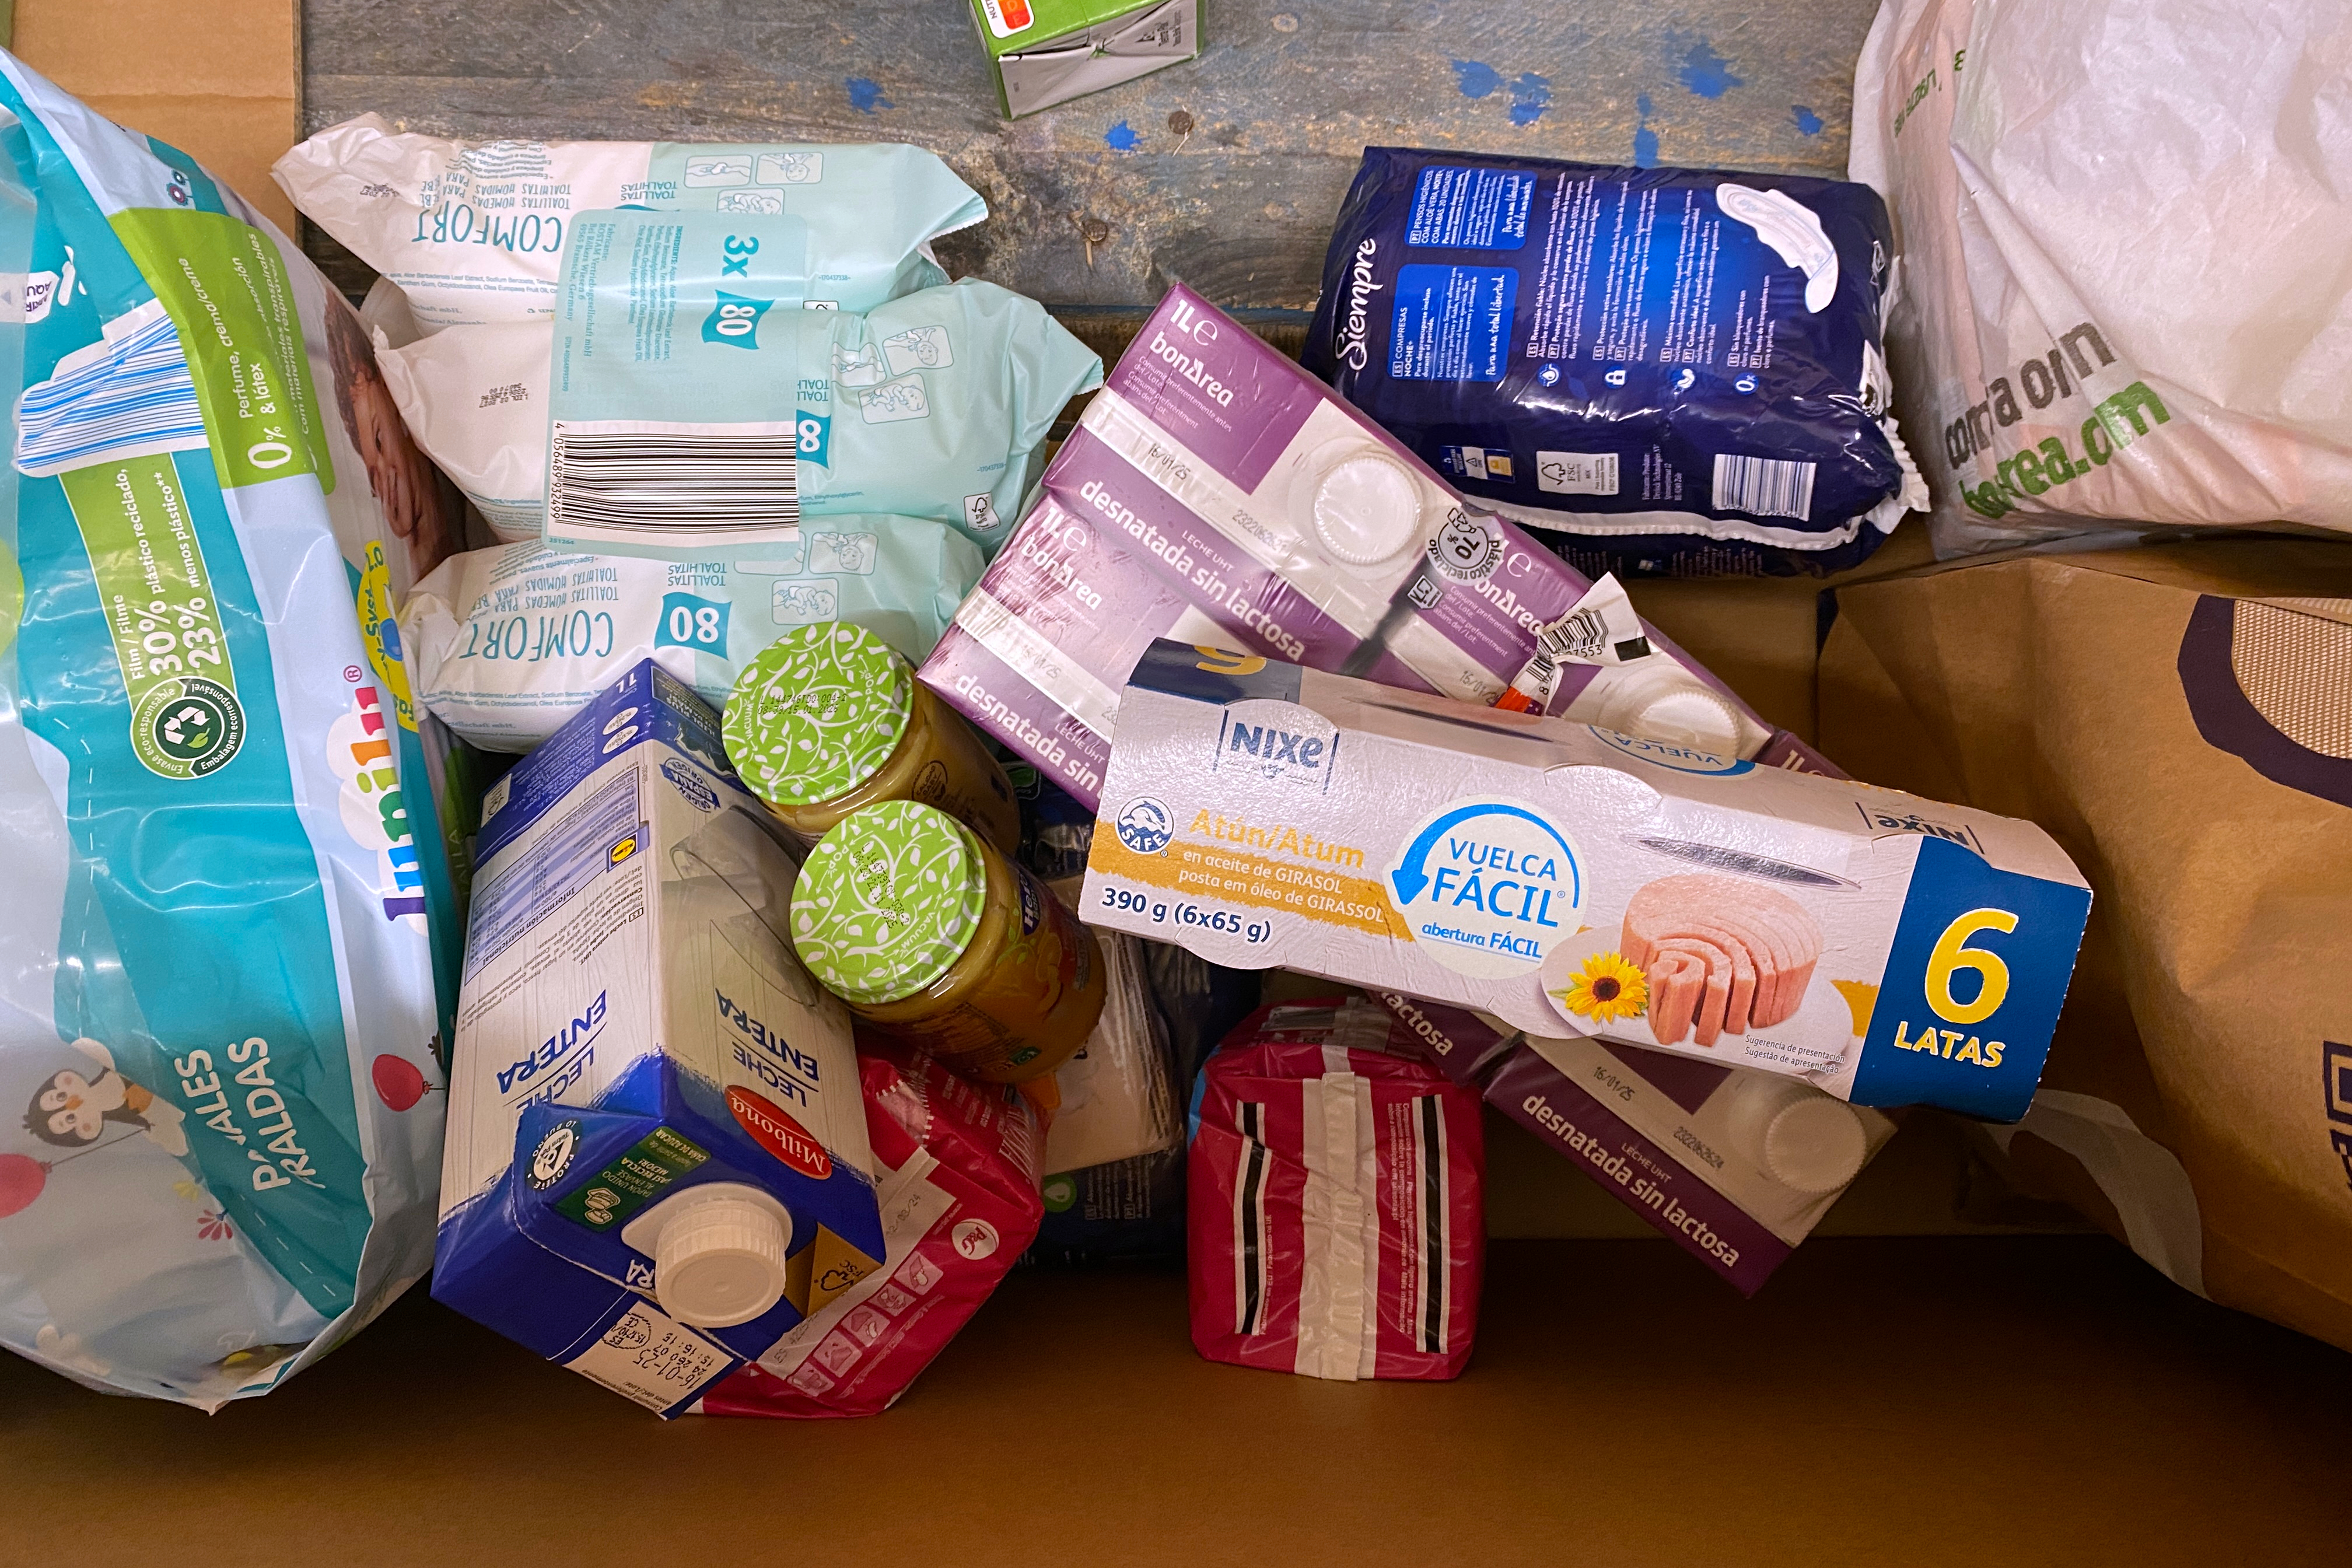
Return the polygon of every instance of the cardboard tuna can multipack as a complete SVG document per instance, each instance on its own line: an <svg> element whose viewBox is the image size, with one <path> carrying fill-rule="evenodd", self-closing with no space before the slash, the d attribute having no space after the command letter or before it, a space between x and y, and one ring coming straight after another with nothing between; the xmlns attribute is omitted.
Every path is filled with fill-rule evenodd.
<svg viewBox="0 0 2352 1568"><path fill-rule="evenodd" d="M1993 1121L2016 1121L2031 1100L2084 930L2091 894L2064 852L2034 825L1833 778L1775 769L1591 725L1470 706L1251 656L1160 640L1146 653L1123 697L1083 898L1087 921L1182 944L1217 963L1295 970L1484 1011L1534 1037L1591 1036L1801 1079L1858 1105L1933 1104Z"/></svg>

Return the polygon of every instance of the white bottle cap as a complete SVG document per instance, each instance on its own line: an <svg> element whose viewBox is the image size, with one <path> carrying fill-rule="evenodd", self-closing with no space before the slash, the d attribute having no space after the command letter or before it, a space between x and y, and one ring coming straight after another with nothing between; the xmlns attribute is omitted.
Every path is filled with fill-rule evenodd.
<svg viewBox="0 0 2352 1568"><path fill-rule="evenodd" d="M790 1216L749 1196L716 1195L683 1205L667 1217L655 1248L656 1298L664 1310L689 1326L721 1328L747 1322L772 1309L783 1294Z"/></svg>
<svg viewBox="0 0 2352 1568"><path fill-rule="evenodd" d="M1739 722L1732 705L1713 689L1695 684L1661 694L1643 704L1624 727L1631 732L1663 741L1675 742L1727 756L1736 754L1739 744Z"/></svg>
<svg viewBox="0 0 2352 1568"><path fill-rule="evenodd" d="M1837 1191L1853 1179L1863 1168L1869 1152L1867 1133L1860 1118L1849 1105L1823 1094L1808 1094L1790 1100L1772 1114L1762 1131L1758 1162L1775 1181L1795 1192L1811 1195Z"/></svg>
<svg viewBox="0 0 2352 1568"><path fill-rule="evenodd" d="M1314 505L1315 530L1326 549L1342 563L1359 567L1381 564L1415 545L1422 535L1419 489L1411 474L1400 464L1384 456L1366 452L1341 461L1324 475L1317 489Z"/></svg>

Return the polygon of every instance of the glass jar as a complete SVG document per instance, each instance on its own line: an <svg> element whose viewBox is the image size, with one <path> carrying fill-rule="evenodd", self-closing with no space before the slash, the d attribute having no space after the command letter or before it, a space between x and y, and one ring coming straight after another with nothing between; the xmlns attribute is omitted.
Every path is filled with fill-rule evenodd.
<svg viewBox="0 0 2352 1568"><path fill-rule="evenodd" d="M1032 876L949 815L918 802L895 801L866 807L843 819L812 848L794 888L791 921L794 945L813 975L871 1026L933 1056L956 1071L990 1082L1018 1083L1050 1074L1083 1045L1098 1021L1106 998L1105 964L1095 937Z"/></svg>
<svg viewBox="0 0 2352 1568"><path fill-rule="evenodd" d="M726 705L722 730L729 758L741 782L804 842L814 842L853 812L887 800L916 800L961 819L1008 857L1018 852L1019 809L1003 768L965 721L914 679L913 668L882 639L853 623L829 622L793 628L741 667Z"/></svg>

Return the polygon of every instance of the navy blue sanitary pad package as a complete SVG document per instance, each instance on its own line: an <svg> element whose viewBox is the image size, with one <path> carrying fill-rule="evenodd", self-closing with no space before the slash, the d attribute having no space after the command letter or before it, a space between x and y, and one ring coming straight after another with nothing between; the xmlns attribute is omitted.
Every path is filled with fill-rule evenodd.
<svg viewBox="0 0 2352 1568"><path fill-rule="evenodd" d="M1860 563L1927 492L1895 432L1880 331L1895 262L1887 209L1867 186L1817 178L1590 165L1533 158L1369 147L1336 224L1304 363L1468 494L1537 529L1583 572L1669 574L1832 572Z"/></svg>

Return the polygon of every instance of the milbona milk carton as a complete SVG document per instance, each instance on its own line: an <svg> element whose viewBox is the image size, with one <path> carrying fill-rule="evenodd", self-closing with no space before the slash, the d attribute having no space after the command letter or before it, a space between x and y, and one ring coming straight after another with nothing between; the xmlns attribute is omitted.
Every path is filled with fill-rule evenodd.
<svg viewBox="0 0 2352 1568"><path fill-rule="evenodd" d="M1213 963L1286 967L1494 1015L1533 1037L1588 1036L1801 1079L1856 1105L1933 1104L1992 1120L2017 1121L2031 1101L2085 924L2091 894L2064 852L2034 825L1838 779L1767 766L1561 719L1483 709L1245 655L1160 640L1146 652L1122 698L1080 911L1088 922L1181 944Z"/></svg>
<svg viewBox="0 0 2352 1568"><path fill-rule="evenodd" d="M669 1417L877 1267L886 1254L848 1016L803 969L784 935L796 865L764 807L742 789L727 764L715 712L650 659L633 668L494 786L485 802L457 1034L434 1295L468 1316Z"/></svg>

